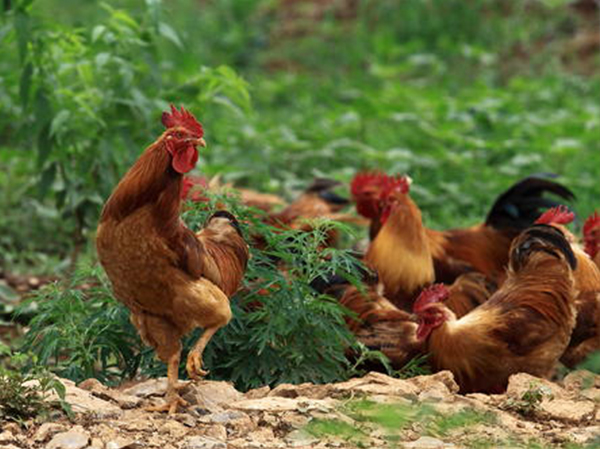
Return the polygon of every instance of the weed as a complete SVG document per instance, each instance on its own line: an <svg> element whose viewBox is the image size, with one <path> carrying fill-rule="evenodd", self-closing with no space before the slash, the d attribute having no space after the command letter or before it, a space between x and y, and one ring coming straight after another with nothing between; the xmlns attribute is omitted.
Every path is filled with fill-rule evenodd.
<svg viewBox="0 0 600 449"><path fill-rule="evenodd" d="M551 390L550 392L547 387L532 382L527 390L518 399L508 398L504 406L505 409L510 410L525 416L532 416L538 409L540 404L544 398L552 398Z"/></svg>
<svg viewBox="0 0 600 449"><path fill-rule="evenodd" d="M38 363L36 358L23 354L10 354L9 360L5 363L0 364L0 421L14 421L22 425L28 420L34 418L46 418L52 410L58 408L71 415L70 406L64 401L65 393L64 387L56 377ZM49 401L47 397L53 391L59 399ZM27 373L23 373L22 369L26 364L30 366Z"/></svg>

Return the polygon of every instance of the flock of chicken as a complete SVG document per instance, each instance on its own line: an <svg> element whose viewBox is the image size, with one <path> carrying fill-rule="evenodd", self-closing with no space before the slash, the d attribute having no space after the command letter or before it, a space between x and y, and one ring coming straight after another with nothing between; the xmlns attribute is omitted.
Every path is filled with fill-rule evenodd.
<svg viewBox="0 0 600 449"><path fill-rule="evenodd" d="M519 371L549 378L559 362L573 368L600 346L600 216L594 214L583 226L583 248L566 226L575 216L565 207L545 196L546 192L570 201L574 195L565 187L545 177L529 177L517 183L496 200L484 223L469 228L437 231L424 227L420 210L410 197L410 178L374 172L360 173L352 180L351 193L360 217L340 212L349 202L331 191L334 181L318 180L298 199L275 214L270 210L284 204L278 197L240 189L242 202L268 211L266 221L278 227L309 228L305 218L321 217L370 223L370 243L361 261L370 269L358 287L338 277L315 283L314 288L337 298L355 314L347 325L365 345L384 352L397 369L419 354L427 354L434 370L450 369L463 392L498 392L504 390L509 376ZM212 187L202 179L183 177L197 165L198 147L204 146L202 125L186 110L173 108L161 118L167 130L148 147L116 187L104 207L97 232L97 251L117 298L131 310L131 319L142 337L168 365L166 404L155 409L173 412L186 402L176 393L182 336L199 326L205 331L189 354L186 367L191 378L202 376L202 353L213 334L231 319L229 300L241 284L250 252L235 217L226 211L216 211L196 235L179 218L183 198L203 202L203 191ZM334 244L337 236L332 232L327 243Z"/></svg>

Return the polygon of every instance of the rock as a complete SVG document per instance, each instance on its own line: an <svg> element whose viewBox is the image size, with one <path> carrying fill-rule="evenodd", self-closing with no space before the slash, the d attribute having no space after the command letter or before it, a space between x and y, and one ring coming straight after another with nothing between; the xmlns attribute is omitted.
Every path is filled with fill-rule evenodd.
<svg viewBox="0 0 600 449"><path fill-rule="evenodd" d="M596 440L600 437L600 425L594 425L596 426L584 427L578 427L568 432L567 437L574 443L583 445L584 444L590 444L590 448L599 446L592 446L591 443L600 443Z"/></svg>
<svg viewBox="0 0 600 449"><path fill-rule="evenodd" d="M542 397L549 398L560 399L568 397L568 393L558 385L547 380L535 377L525 373L521 373L510 376L506 394L506 396L512 399L521 400L526 393L536 390L540 393Z"/></svg>
<svg viewBox="0 0 600 449"><path fill-rule="evenodd" d="M200 431L202 436L210 437L211 438L222 441L227 441L227 430L225 426L220 424L213 424L215 425L202 426Z"/></svg>
<svg viewBox="0 0 600 449"><path fill-rule="evenodd" d="M305 446L311 446L319 442L317 438L312 435L304 430L300 429L301 430L295 430L291 432L285 437L285 441L288 445L292 447Z"/></svg>
<svg viewBox="0 0 600 449"><path fill-rule="evenodd" d="M380 373L372 372L361 378L351 379L345 382L322 386L323 394L320 398L329 397L345 397L353 395L367 396L374 395L386 395L404 397L415 398L420 391L418 387L406 380L396 379Z"/></svg>
<svg viewBox="0 0 600 449"><path fill-rule="evenodd" d="M204 416L199 419L201 422L227 424L233 421L243 418L247 418L249 416L243 412L237 411L224 411L226 412L215 413Z"/></svg>
<svg viewBox="0 0 600 449"><path fill-rule="evenodd" d="M209 411L218 411L222 410L221 404L236 402L243 399L244 395L236 390L231 383L222 381L202 381L190 385L187 390L183 395L184 399L188 400L189 402Z"/></svg>
<svg viewBox="0 0 600 449"><path fill-rule="evenodd" d="M579 391L592 388L600 388L600 376L593 373L589 371L583 370L579 370L577 371L572 371L563 379L562 383L567 390L575 391Z"/></svg>
<svg viewBox="0 0 600 449"><path fill-rule="evenodd" d="M80 426L76 426L66 432L62 432L55 435L45 448L47 449L81 449L87 446L90 439L89 433Z"/></svg>
<svg viewBox="0 0 600 449"><path fill-rule="evenodd" d="M118 437L106 443L105 448L108 449L136 449L142 447L139 443L135 442L128 438Z"/></svg>
<svg viewBox="0 0 600 449"><path fill-rule="evenodd" d="M282 397L266 397L259 399L249 399L236 402L229 405L230 408L248 411L264 411L274 413L296 410L303 412L307 412L311 410L315 410L330 411L332 408L328 401L304 398L300 397L294 399Z"/></svg>
<svg viewBox="0 0 600 449"><path fill-rule="evenodd" d="M272 429L267 427L263 427L249 433L246 438L250 441L260 443L264 443L273 441L276 438Z"/></svg>
<svg viewBox="0 0 600 449"><path fill-rule="evenodd" d="M413 442L405 442L401 443L401 447L409 449L437 449L452 448L457 447L453 444L449 443L445 443L438 439L430 437L424 436Z"/></svg>
<svg viewBox="0 0 600 449"><path fill-rule="evenodd" d="M177 421L173 420L168 420L162 424L159 429L159 433L166 433L175 438L180 438L184 436L184 435L188 433L189 429L181 423Z"/></svg>
<svg viewBox="0 0 600 449"><path fill-rule="evenodd" d="M563 400L559 399L555 400L543 401L539 407L540 411L550 418L577 422L581 422L590 419L594 416L595 404L590 401L583 401Z"/></svg>
<svg viewBox="0 0 600 449"><path fill-rule="evenodd" d="M89 444L88 449L105 449L105 446L103 442L98 438L92 438L90 445Z"/></svg>
<svg viewBox="0 0 600 449"><path fill-rule="evenodd" d="M2 431L0 434L0 443L3 444L11 443L16 441L15 437L12 432L8 431Z"/></svg>
<svg viewBox="0 0 600 449"><path fill-rule="evenodd" d="M137 384L131 387L124 389L123 392L125 394L139 397L143 398L147 398L151 396L164 396L166 391L167 383L167 378L163 378L151 379Z"/></svg>
<svg viewBox="0 0 600 449"><path fill-rule="evenodd" d="M271 388L268 386L264 386L259 388L251 390L250 390L243 395L247 399L259 399L267 396L271 392Z"/></svg>
<svg viewBox="0 0 600 449"><path fill-rule="evenodd" d="M53 435L65 429L64 425L53 423L43 423L36 431L33 436L33 440L36 442L43 442Z"/></svg>
<svg viewBox="0 0 600 449"><path fill-rule="evenodd" d="M226 449L227 447L226 443L213 438L198 436L194 436L187 439L182 447L182 448L187 449Z"/></svg>
<svg viewBox="0 0 600 449"><path fill-rule="evenodd" d="M122 409L131 409L139 406L142 401L139 397L123 393L117 390L110 389L105 386L98 380L94 378L90 378L80 383L78 387L91 393L95 396L105 400L112 401L118 404Z"/></svg>
<svg viewBox="0 0 600 449"><path fill-rule="evenodd" d="M109 402L95 397L89 392L75 386L75 383L67 379L59 379L65 388L65 400L71 407L74 413L88 413L94 416L105 418L120 415L122 412L120 408ZM47 394L47 400L59 400L58 395L53 390ZM23 383L26 386L32 386L39 385L38 381L34 380Z"/></svg>
<svg viewBox="0 0 600 449"><path fill-rule="evenodd" d="M450 371L442 371L433 375L419 376L406 380L410 383L416 386L420 392L433 390L442 391L448 391L448 394L453 393L458 393L459 387L455 381L453 375Z"/></svg>

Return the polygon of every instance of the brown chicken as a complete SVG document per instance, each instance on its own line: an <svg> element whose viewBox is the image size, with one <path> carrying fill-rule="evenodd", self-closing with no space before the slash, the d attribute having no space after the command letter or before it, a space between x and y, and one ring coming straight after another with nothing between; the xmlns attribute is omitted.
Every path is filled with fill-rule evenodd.
<svg viewBox="0 0 600 449"><path fill-rule="evenodd" d="M428 237L422 223L421 212L409 196L410 179L404 177L389 178L380 194L379 208L381 212L378 218L382 225L380 230L370 245L364 259L367 266L378 273L379 279L384 287L383 294L399 308L407 311L411 310L414 299L424 287L432 283L435 278L433 261Z"/></svg>
<svg viewBox="0 0 600 449"><path fill-rule="evenodd" d="M497 198L484 223L469 228L440 231L424 228L427 242L434 261L435 281L450 284L461 274L471 271L478 271L500 284L503 279L508 258L508 251L512 240L518 233L532 224L540 216L540 209L560 204L544 197L544 193L552 193L568 201L575 196L565 187L547 179L536 177L528 177L517 183ZM378 196L394 178L378 173L357 174L352 184L352 192L359 214L371 219L371 235L379 233L383 208ZM403 209L407 213L416 214L419 209L411 200L413 207Z"/></svg>
<svg viewBox="0 0 600 449"><path fill-rule="evenodd" d="M204 228L196 234L186 227L179 217L183 174L194 168L198 157L197 146L205 146L202 127L191 114L183 109L179 111L172 106L170 113L164 113L162 121L167 129L155 142L148 147L121 180L104 206L97 232L97 249L100 260L112 284L115 296L129 308L132 321L144 342L155 349L159 358L168 364L168 383L165 406L155 409L172 412L185 403L177 393L178 370L182 346L180 339L195 328L204 327L204 332L189 354L186 367L191 379L206 374L202 369L202 354L206 345L217 330L228 323L231 317L229 298L236 292L244 274L249 253L235 218L227 211L217 211L208 219Z"/></svg>
<svg viewBox="0 0 600 449"><path fill-rule="evenodd" d="M586 221L583 228L584 247L585 251L600 269L600 215L598 212L594 212Z"/></svg>
<svg viewBox="0 0 600 449"><path fill-rule="evenodd" d="M564 233L571 245L577 261L577 267L574 273L575 286L578 293L575 302L577 313L577 320L568 346L560 361L568 367L572 369L585 360L588 355L595 351L600 349L600 271L588 255L580 246L575 237L565 226L574 220L575 215L565 207L561 206L547 210L535 223L551 225L558 228Z"/></svg>
<svg viewBox="0 0 600 449"><path fill-rule="evenodd" d="M347 319L348 327L354 334L359 342L363 343L368 349L380 351L389 359L391 366L395 369L399 369L416 356L422 353L425 344L416 338L417 323L413 315L399 309L384 297L379 294L376 286L367 286L363 292L354 286L347 286L342 292L339 302L354 313L355 317Z"/></svg>
<svg viewBox="0 0 600 449"><path fill-rule="evenodd" d="M414 305L414 311L419 317L418 338L426 340L431 362L436 370L448 369L453 373L462 393L477 392L491 393L504 391L510 375L520 372L525 372L540 377L549 377L553 372L557 361L567 347L575 322L575 290L573 272L577 265L577 261L569 243L559 229L545 225L535 225L518 236L511 245L507 278L502 287L483 304L458 320L444 303L449 291L442 285L435 285L421 294Z"/></svg>
<svg viewBox="0 0 600 449"><path fill-rule="evenodd" d="M209 200L204 194L205 189L215 192L227 192L229 188L239 194L242 204L262 210L266 212L272 212L274 208L286 205L285 201L277 195L263 193L250 189L234 187L231 183L221 184L219 177L214 177L210 180L204 177L192 176L184 176L183 183L182 198L196 202L204 202Z"/></svg>

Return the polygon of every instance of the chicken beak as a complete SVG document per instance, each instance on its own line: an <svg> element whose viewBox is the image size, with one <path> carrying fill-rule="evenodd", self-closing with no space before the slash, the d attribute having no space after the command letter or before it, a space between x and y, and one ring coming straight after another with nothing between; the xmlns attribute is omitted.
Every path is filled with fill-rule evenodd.
<svg viewBox="0 0 600 449"><path fill-rule="evenodd" d="M201 139L198 139L197 144L202 147L206 147L206 143L204 139L203 138L199 138Z"/></svg>

